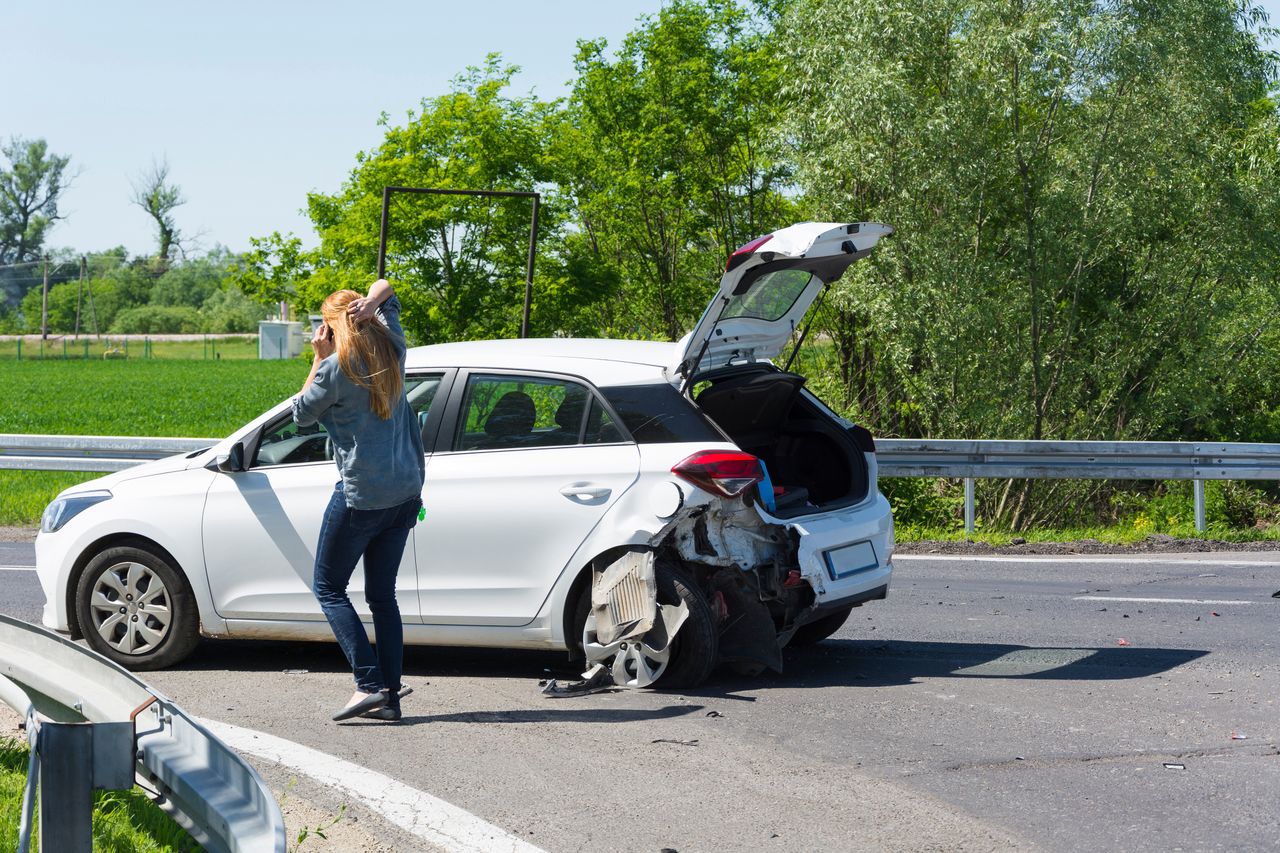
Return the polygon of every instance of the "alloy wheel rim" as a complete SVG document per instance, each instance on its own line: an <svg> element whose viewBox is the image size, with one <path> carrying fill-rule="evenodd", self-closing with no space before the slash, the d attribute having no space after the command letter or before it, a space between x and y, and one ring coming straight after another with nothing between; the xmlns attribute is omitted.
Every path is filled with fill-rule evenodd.
<svg viewBox="0 0 1280 853"><path fill-rule="evenodd" d="M601 664L610 669L615 685L636 688L650 687L666 672L672 656L672 639L689 614L688 605L682 602L678 605L658 605L655 628L644 635L605 643L599 639L594 611L589 612L584 627L582 644L588 665Z"/></svg>
<svg viewBox="0 0 1280 853"><path fill-rule="evenodd" d="M117 652L127 655L141 655L155 650L168 635L172 620L172 611L169 592L162 580L152 569L140 563L129 561L115 564L101 573L92 588L89 606L94 628L101 639Z"/></svg>

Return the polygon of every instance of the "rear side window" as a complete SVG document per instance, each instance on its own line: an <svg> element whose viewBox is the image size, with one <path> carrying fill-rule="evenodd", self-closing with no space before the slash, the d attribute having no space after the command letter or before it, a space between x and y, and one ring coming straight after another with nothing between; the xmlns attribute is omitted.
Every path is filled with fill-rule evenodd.
<svg viewBox="0 0 1280 853"><path fill-rule="evenodd" d="M575 382L529 376L498 375L472 375L468 381L462 419L458 425L453 450L515 449L575 445L580 443L584 421L592 398L586 388Z"/></svg>
<svg viewBox="0 0 1280 853"><path fill-rule="evenodd" d="M677 389L667 383L606 387L600 389L637 443L719 442L727 440Z"/></svg>

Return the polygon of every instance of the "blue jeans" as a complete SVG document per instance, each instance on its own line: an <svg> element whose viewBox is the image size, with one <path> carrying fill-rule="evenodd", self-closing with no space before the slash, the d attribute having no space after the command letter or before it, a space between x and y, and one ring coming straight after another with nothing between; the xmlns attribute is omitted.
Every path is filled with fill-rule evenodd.
<svg viewBox="0 0 1280 853"><path fill-rule="evenodd" d="M409 532L417 522L421 500L416 498L394 507L376 510L361 510L348 507L339 483L326 509L317 544L313 586L314 593L353 671L358 688L366 693L387 689L392 690L392 704L397 706L396 693L400 688L403 652L403 626L395 594L395 582ZM365 599L372 614L377 654L347 594L347 587L358 560L364 556Z"/></svg>

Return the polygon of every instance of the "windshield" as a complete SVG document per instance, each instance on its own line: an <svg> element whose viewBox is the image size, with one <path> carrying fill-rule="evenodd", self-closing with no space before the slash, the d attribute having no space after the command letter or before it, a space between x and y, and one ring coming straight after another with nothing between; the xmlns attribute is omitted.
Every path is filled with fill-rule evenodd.
<svg viewBox="0 0 1280 853"><path fill-rule="evenodd" d="M783 269L763 274L753 283L747 293L732 297L719 319L740 318L752 318L775 322L786 315L814 278L808 271L797 269Z"/></svg>

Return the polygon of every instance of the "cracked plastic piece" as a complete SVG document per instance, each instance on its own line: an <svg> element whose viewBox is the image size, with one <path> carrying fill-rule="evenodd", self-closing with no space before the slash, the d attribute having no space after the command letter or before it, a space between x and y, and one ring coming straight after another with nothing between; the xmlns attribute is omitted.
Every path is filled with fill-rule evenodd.
<svg viewBox="0 0 1280 853"><path fill-rule="evenodd" d="M551 698L563 698L580 696L607 690L615 685L610 671L602 664L597 664L582 674L584 680L562 684L554 679L548 680L542 688L541 692Z"/></svg>

